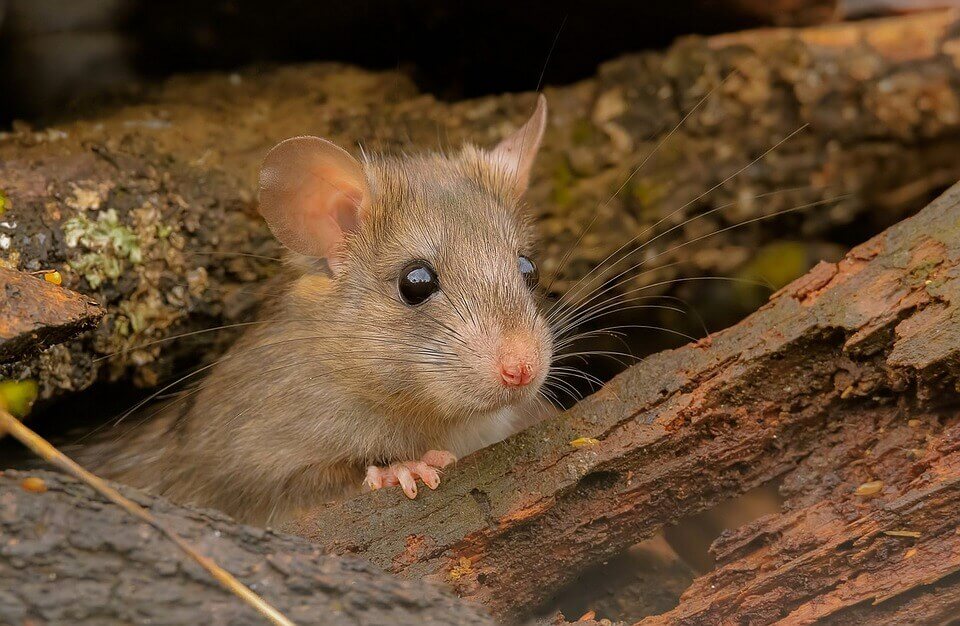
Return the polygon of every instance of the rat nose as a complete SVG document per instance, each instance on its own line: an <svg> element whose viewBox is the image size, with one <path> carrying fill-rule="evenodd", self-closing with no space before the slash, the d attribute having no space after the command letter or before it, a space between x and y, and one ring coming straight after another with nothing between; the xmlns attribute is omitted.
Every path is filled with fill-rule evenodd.
<svg viewBox="0 0 960 626"><path fill-rule="evenodd" d="M533 371L530 365L525 361L506 361L501 360L500 367L500 374L502 383L506 386L511 387L521 387L526 385L533 379Z"/></svg>
<svg viewBox="0 0 960 626"><path fill-rule="evenodd" d="M498 362L500 379L503 386L516 388L525 386L531 382L536 374L534 359L530 355L531 351L529 347L521 345L515 341L505 342L500 352Z"/></svg>

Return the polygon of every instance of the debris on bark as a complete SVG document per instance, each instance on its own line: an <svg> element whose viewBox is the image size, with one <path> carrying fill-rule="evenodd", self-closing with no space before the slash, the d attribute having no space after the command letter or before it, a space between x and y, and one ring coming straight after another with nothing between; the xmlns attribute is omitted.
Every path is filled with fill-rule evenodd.
<svg viewBox="0 0 960 626"><path fill-rule="evenodd" d="M251 625L264 623L261 616L217 584L200 566L186 558L152 527L104 500L90 488L56 472L6 472L0 478L0 624L19 624L39 620L45 623L96 624L132 622ZM149 497L135 490L121 487L123 494L146 507L299 624L494 624L480 609L422 582L398 580L357 559L325 555L314 545L302 540L236 524L220 513L177 507L162 499ZM23 489L22 482L42 480L45 490Z"/></svg>
<svg viewBox="0 0 960 626"><path fill-rule="evenodd" d="M713 328L727 324L731 308L743 314L761 302L764 294L720 281L665 285L664 281L688 276L718 275L769 279L778 287L804 271L819 257L840 258L851 228L873 232L920 208L934 194L959 177L960 117L958 12L943 12L794 30L778 29L682 40L664 52L626 56L602 66L595 78L566 87L547 89L551 119L529 197L544 236L540 268L561 294L607 255L634 237L647 240L658 228L678 228L644 247L645 267L627 287L659 284L650 294L668 290L690 300ZM334 63L174 79L132 104L110 108L86 120L38 131L21 126L0 138L0 261L26 271L56 269L67 287L96 298L108 311L100 328L60 349L2 369L7 378L37 378L44 398L87 387L97 380L132 379L137 385L152 386L201 354L212 359L236 336L228 332L200 333L183 340L140 346L179 334L249 319L257 303L256 287L276 271L278 248L255 213L255 174L261 156L277 141L296 134L321 134L353 149L361 140L367 150L454 147L466 139L491 146L530 113L533 94L509 94L450 104L422 95L402 74L365 72ZM738 223L802 205L809 208L775 218L764 228L737 228L708 236L701 247L676 248L677 242L700 237ZM806 128L751 166L754 159L806 124ZM684 218L713 211L680 227Z"/></svg>
<svg viewBox="0 0 960 626"><path fill-rule="evenodd" d="M674 611L650 623L712 624L744 615L762 623L790 617L862 621L873 615L901 616L920 609L929 624L955 610L960 588L960 535L956 531L960 461L955 406L960 396L960 183L919 213L859 246L837 263L822 263L774 295L770 302L744 321L701 342L649 357L567 412L460 461L448 471L442 488L411 501L395 490L382 490L308 513L287 528L333 551L363 556L388 571L408 577L440 581L505 618L532 611L586 566L602 561L666 526L785 474L788 510L737 531L714 546L721 568L696 582ZM586 435L600 444L575 449L568 442ZM865 482L882 485L870 498L856 493Z"/></svg>

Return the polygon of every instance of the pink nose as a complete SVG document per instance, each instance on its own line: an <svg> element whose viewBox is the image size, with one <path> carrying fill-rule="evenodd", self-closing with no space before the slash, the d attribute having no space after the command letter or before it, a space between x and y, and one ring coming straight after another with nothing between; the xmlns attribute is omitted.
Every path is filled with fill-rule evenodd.
<svg viewBox="0 0 960 626"><path fill-rule="evenodd" d="M519 358L515 355L511 354L505 354L501 356L499 368L501 380L504 385L508 387L521 387L526 385L534 378L534 369L525 358Z"/></svg>

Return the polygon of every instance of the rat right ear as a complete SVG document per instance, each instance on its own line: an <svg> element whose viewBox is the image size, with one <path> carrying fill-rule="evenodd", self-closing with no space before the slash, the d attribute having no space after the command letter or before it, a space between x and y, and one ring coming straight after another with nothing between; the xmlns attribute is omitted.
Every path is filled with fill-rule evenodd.
<svg viewBox="0 0 960 626"><path fill-rule="evenodd" d="M326 140L317 137L301 136L283 141L270 150L262 164L259 180L259 210L277 239L286 247L301 254L327 259L333 269L343 251L344 235L356 230L369 202L369 193L362 165L345 150Z"/></svg>

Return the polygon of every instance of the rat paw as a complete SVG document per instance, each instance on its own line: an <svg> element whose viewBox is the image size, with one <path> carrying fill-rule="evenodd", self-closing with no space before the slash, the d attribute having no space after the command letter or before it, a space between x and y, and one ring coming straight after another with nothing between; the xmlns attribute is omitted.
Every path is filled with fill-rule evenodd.
<svg viewBox="0 0 960 626"><path fill-rule="evenodd" d="M407 498L414 499L417 495L417 482L418 478L431 489L436 489L440 481L439 470L456 461L456 457L450 453L445 451L429 450L419 461L408 461L394 463L386 467L368 466L364 483L372 490L399 484Z"/></svg>

